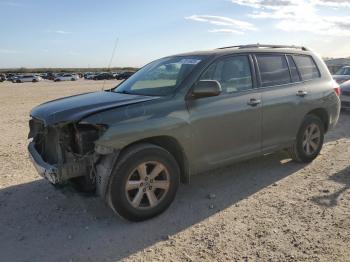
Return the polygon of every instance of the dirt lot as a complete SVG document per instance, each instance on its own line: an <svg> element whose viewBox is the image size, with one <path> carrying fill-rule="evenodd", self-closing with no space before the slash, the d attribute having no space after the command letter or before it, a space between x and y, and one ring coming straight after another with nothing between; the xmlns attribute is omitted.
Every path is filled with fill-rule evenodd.
<svg viewBox="0 0 350 262"><path fill-rule="evenodd" d="M22 84L0 83L0 220L0 261L115 261L119 260L142 261L236 261L350 261L350 113L342 113L338 127L328 134L322 153L312 164L304 165L291 162L283 152L251 160L193 178L191 185L181 186L175 202L166 213L154 219L140 223L129 223L117 217L97 198L80 195L69 188L58 190L39 177L29 161L26 152L29 112L32 107L42 102L64 96L102 88L103 82L81 80L76 82ZM107 81L104 87L112 87L116 82ZM212 194L212 199L208 198L208 194Z"/></svg>

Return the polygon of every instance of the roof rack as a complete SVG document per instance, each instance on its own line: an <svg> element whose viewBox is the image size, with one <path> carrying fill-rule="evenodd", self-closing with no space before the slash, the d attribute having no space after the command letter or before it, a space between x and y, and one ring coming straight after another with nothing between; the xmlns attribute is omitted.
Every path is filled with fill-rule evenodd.
<svg viewBox="0 0 350 262"><path fill-rule="evenodd" d="M301 46L289 45L276 45L258 44L251 44L247 45L242 45L232 46L217 48L219 49L223 49L236 48L240 49L249 48L285 48L300 49L304 51L310 51L305 47Z"/></svg>

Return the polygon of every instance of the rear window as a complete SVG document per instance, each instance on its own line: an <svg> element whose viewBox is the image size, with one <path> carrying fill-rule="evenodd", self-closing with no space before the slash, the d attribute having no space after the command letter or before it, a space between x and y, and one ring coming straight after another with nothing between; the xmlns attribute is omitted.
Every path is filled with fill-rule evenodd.
<svg viewBox="0 0 350 262"><path fill-rule="evenodd" d="M287 62L285 55L274 54L270 54L266 55L265 54L261 55L256 55L257 60L261 78L261 83L262 87L274 86L279 85L287 84L291 82L291 79Z"/></svg>
<svg viewBox="0 0 350 262"><path fill-rule="evenodd" d="M313 79L318 78L320 77L320 73L312 57L311 56L299 55L298 55L293 56L293 57L302 78L302 80L309 80Z"/></svg>

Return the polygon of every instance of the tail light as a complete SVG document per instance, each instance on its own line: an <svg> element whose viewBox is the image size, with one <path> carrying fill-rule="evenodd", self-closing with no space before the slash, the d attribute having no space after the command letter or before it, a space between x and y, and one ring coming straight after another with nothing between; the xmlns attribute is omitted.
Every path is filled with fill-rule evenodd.
<svg viewBox="0 0 350 262"><path fill-rule="evenodd" d="M337 96L340 96L341 92L341 89L339 85L336 81L333 81L333 87L335 92Z"/></svg>

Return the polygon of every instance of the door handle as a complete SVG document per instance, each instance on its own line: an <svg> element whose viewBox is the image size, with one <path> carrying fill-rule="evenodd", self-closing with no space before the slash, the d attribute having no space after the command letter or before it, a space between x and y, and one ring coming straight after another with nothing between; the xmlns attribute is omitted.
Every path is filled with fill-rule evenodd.
<svg viewBox="0 0 350 262"><path fill-rule="evenodd" d="M302 97L306 96L308 94L307 91L302 90L298 90L300 91L297 91L296 95Z"/></svg>
<svg viewBox="0 0 350 262"><path fill-rule="evenodd" d="M256 106L261 103L261 100L255 99L256 98L252 98L246 103L251 106Z"/></svg>

